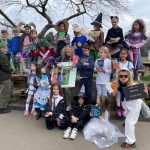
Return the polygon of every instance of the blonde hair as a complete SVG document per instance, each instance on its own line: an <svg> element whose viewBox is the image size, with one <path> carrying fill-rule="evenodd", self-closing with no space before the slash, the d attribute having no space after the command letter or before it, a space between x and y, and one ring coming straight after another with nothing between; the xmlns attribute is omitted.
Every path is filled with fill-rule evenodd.
<svg viewBox="0 0 150 150"><path fill-rule="evenodd" d="M107 58L109 58L110 60L111 56L109 52L109 49L105 46L103 46L99 48L99 52L102 51L107 54Z"/></svg>
<svg viewBox="0 0 150 150"><path fill-rule="evenodd" d="M71 49L71 53L70 62L71 60L71 59L74 54L74 49L71 45L67 45L62 49L61 54L61 58L62 56L61 62L65 59L66 55L65 57L66 53L66 49L69 47Z"/></svg>
<svg viewBox="0 0 150 150"><path fill-rule="evenodd" d="M133 81L132 76L130 72L126 70L121 70L118 72L118 76L116 80L117 88L120 87L121 83L119 79L119 76L121 72L126 72L128 74L129 78L126 84L128 85L126 86L130 86L133 85Z"/></svg>

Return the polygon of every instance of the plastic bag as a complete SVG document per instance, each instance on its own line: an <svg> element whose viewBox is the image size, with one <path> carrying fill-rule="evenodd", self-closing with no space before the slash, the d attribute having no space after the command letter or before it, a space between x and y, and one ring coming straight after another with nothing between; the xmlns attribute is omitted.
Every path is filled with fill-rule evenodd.
<svg viewBox="0 0 150 150"><path fill-rule="evenodd" d="M123 137L124 135L119 131L118 127L109 122L109 121L97 119L98 118L92 118L87 124L84 128L83 131L84 137L85 139L95 143L98 147L103 148L108 147L118 142L118 137Z"/></svg>
<svg viewBox="0 0 150 150"><path fill-rule="evenodd" d="M142 116L146 119L150 118L150 108L146 105L144 101L142 103L141 112Z"/></svg>

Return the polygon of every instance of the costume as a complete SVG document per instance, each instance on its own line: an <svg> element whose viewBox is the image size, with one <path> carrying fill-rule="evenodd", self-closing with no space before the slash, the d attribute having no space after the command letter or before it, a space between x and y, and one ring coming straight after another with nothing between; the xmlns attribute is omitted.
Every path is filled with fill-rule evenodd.
<svg viewBox="0 0 150 150"><path fill-rule="evenodd" d="M30 70L28 74L28 87L26 93L27 91L28 95L26 102L26 111L28 116L29 106L30 102L33 97L34 94L36 90L35 79L36 81L36 73L37 72L33 71ZM35 101L33 101L32 110L31 112L35 111Z"/></svg>
<svg viewBox="0 0 150 150"><path fill-rule="evenodd" d="M134 76L135 80L137 77L137 71L135 70L142 70L144 67L142 63L141 56L140 48L145 44L147 37L142 35L142 33L141 32L137 32L133 33L130 31L129 32L125 37L125 41L127 44L129 48L129 53L134 66L135 71L134 74L135 78ZM131 48L131 45L134 45L135 47L136 48Z"/></svg>
<svg viewBox="0 0 150 150"><path fill-rule="evenodd" d="M106 71L105 72L101 72L97 71L96 78L96 84L97 94L97 98L98 100L100 96L107 96L107 92L106 85L107 84L110 82L110 78L112 70L111 67L112 69L111 64L111 60L107 58L105 60L99 59L97 59L95 63L95 68L94 66L95 70L97 68L102 68Z"/></svg>
<svg viewBox="0 0 150 150"><path fill-rule="evenodd" d="M97 59L98 55L99 48L103 45L104 41L104 33L101 28L102 28L102 13L100 13L97 17L95 21L90 24L94 25L98 25L99 26L99 30L93 30L89 33L88 34L88 40L89 40L91 44L90 51L90 55L92 55L95 61Z"/></svg>
<svg viewBox="0 0 150 150"><path fill-rule="evenodd" d="M56 119L59 119L60 123L60 125L57 124L60 129L64 129L66 126L66 121L64 116L64 112L63 107L64 109L64 104L63 97L60 95L56 95L58 96L53 96L52 98L52 102L51 106L48 102L45 107L45 112L47 113L51 112L54 113L50 116L45 117L46 126L48 130L50 130L54 128L55 127Z"/></svg>
<svg viewBox="0 0 150 150"><path fill-rule="evenodd" d="M68 30L69 24L67 20L62 20L58 22L57 22L55 26L54 27L57 32L58 30L58 32L54 37L54 41L56 45L56 54L53 56L56 58L60 56L61 54L61 50L68 44L70 44L70 37L68 33L67 34ZM65 30L63 32L59 31L59 24L61 24L62 22L65 26Z"/></svg>
<svg viewBox="0 0 150 150"><path fill-rule="evenodd" d="M136 140L135 135L135 126L138 121L139 116L140 114L142 103L142 99L137 99L129 101L126 101L125 96L124 98L123 87L127 85L121 85L117 90L116 100L117 99L122 101L122 105L125 111L124 113L126 118L125 121L125 134L126 138L125 142L129 144L131 144L135 143ZM108 84L107 87L108 92L111 93L112 93L113 89L112 89L110 84Z"/></svg>
<svg viewBox="0 0 150 150"><path fill-rule="evenodd" d="M82 44L83 46L85 44L87 40L86 36L80 35L79 36L75 36L72 41L71 44L74 48L75 50L75 55L79 55L77 56L81 57L83 56L82 48Z"/></svg>
<svg viewBox="0 0 150 150"><path fill-rule="evenodd" d="M118 137L123 137L123 134L119 131L118 127L113 124L110 121L109 123L108 116L109 116L108 111L105 111L105 115L103 119L93 118L90 120L84 128L83 131L84 137L85 139L95 143L98 147L103 148L110 146L113 144L117 143L118 141Z"/></svg>
<svg viewBox="0 0 150 150"><path fill-rule="evenodd" d="M36 77L37 84L39 84L39 88L38 86L37 90L34 95L34 99L36 103L35 104L35 108L39 108L42 112L43 111L45 110L45 106L47 102L49 97L50 97L50 82L48 76L45 74L43 74L41 78Z"/></svg>
<svg viewBox="0 0 150 150"><path fill-rule="evenodd" d="M108 30L107 35L105 41L105 45L110 49L110 53L113 59L114 58L119 58L119 56L120 48L125 46L125 44L123 40L124 40L123 33L123 32L122 28L121 28L117 26L118 27L114 28L113 27ZM116 38L118 37L120 38L119 42L111 44L107 43L107 42L111 41L111 38Z"/></svg>

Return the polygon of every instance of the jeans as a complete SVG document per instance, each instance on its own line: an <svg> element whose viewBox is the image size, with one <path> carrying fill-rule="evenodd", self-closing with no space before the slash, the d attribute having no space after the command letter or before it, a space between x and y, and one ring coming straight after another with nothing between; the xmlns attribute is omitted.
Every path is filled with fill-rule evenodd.
<svg viewBox="0 0 150 150"><path fill-rule="evenodd" d="M89 77L85 78L80 78L80 89L84 84L85 90L85 95L88 99L88 103L90 104L92 100L92 81L93 77Z"/></svg>

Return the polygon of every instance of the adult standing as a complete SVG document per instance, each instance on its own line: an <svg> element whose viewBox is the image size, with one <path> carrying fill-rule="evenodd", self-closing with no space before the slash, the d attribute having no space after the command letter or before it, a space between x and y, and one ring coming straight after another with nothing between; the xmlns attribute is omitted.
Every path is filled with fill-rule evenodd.
<svg viewBox="0 0 150 150"><path fill-rule="evenodd" d="M14 71L10 68L10 64L6 56L7 50L7 49L6 45L1 44L3 45L1 45L0 56L0 113L6 113L10 112L10 109L8 109L8 105L11 95L12 88L11 81L11 72Z"/></svg>

